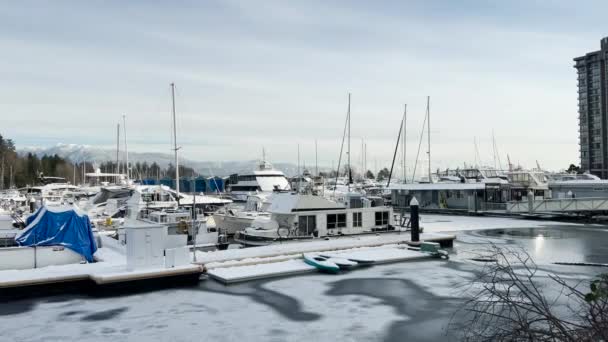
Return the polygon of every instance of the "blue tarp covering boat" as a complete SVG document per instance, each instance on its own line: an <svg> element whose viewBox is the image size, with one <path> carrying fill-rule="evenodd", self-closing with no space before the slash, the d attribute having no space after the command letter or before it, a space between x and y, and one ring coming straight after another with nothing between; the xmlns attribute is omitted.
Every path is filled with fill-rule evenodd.
<svg viewBox="0 0 608 342"><path fill-rule="evenodd" d="M93 255L96 252L97 248L90 221L87 215L81 212L76 207L49 207L45 206L40 208L26 220L27 226L14 240L21 246L53 246L60 245L70 249L81 255L89 262L94 262Z"/></svg>

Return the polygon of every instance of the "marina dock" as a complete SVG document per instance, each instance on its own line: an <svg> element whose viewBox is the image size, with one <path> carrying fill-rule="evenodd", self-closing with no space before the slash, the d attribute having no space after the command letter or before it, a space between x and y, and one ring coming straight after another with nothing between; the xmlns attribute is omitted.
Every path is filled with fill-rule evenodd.
<svg viewBox="0 0 608 342"><path fill-rule="evenodd" d="M303 242L287 243L251 248L232 249L220 251L206 252L197 251L196 259L193 263L169 268L148 268L128 270L124 247L119 245L116 240L102 236L103 246L95 255L97 262L55 266L23 270L10 270L0 271L0 291L7 294L34 287L40 289L50 289L70 286L101 288L105 286L126 286L130 283L153 283L169 279L186 280L190 283L196 283L205 271L213 279L225 284L275 277L281 277L313 272L315 268L301 261L302 253L315 252L333 254L355 253L372 255L376 263L415 260L429 258L426 254L405 249L405 244L409 241L410 233L399 233L325 239ZM438 233L423 233L420 240L437 242L449 246L455 238L454 235Z"/></svg>
<svg viewBox="0 0 608 342"><path fill-rule="evenodd" d="M279 244L259 247L210 252L197 252L197 263L205 266L210 277L224 284L228 284L268 278L289 276L315 272L315 267L305 264L302 260L302 253L319 253L346 258L363 258L373 260L374 264L409 261L432 258L427 254L407 249L407 245L410 241L410 233L395 233L352 237L343 237L325 240ZM455 236L450 234L436 233L422 233L421 241L436 242L443 246L451 246Z"/></svg>

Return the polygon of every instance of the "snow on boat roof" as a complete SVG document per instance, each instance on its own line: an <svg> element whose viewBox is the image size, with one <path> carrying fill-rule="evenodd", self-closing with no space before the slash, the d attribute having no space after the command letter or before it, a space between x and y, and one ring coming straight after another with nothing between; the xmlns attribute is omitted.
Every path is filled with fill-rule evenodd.
<svg viewBox="0 0 608 342"><path fill-rule="evenodd" d="M570 184L594 186L597 185L608 185L608 180L597 180L581 179L578 179L574 180L568 180L548 181L549 185L568 185Z"/></svg>
<svg viewBox="0 0 608 342"><path fill-rule="evenodd" d="M408 184L395 184L390 186L389 189L394 190L484 190L486 185L483 183L412 183Z"/></svg>
<svg viewBox="0 0 608 342"><path fill-rule="evenodd" d="M289 214L297 211L333 209L344 209L345 207L335 202L331 201L319 196L307 195L290 194L276 194L268 211L272 213Z"/></svg>

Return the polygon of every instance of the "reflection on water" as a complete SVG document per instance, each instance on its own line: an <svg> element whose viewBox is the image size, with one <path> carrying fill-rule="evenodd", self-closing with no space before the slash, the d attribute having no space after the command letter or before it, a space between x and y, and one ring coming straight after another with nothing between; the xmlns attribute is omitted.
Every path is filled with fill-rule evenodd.
<svg viewBox="0 0 608 342"><path fill-rule="evenodd" d="M475 237L484 237L497 244L506 243L519 245L528 251L537 263L572 262L608 263L608 229L595 227L577 226L570 227L564 226L557 227L497 229L469 232L468 234Z"/></svg>
<svg viewBox="0 0 608 342"><path fill-rule="evenodd" d="M542 253L544 242L544 238L543 234L539 234L535 239L535 247L534 245L535 254L538 255Z"/></svg>

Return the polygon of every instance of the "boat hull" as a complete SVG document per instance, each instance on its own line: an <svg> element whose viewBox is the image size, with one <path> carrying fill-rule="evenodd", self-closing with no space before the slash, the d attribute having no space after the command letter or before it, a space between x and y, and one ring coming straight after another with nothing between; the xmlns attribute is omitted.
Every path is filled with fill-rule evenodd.
<svg viewBox="0 0 608 342"><path fill-rule="evenodd" d="M236 232L241 231L250 226L256 216L248 217L240 217L232 216L224 214L214 214L213 219L215 223L218 228L225 229L226 233L231 236L235 234Z"/></svg>

